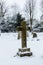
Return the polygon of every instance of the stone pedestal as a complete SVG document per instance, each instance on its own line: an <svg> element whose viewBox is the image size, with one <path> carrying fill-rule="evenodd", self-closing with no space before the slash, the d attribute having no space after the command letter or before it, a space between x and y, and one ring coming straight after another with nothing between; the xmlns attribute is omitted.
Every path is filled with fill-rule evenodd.
<svg viewBox="0 0 43 65"><path fill-rule="evenodd" d="M31 53L30 48L21 48L23 49L19 49L18 53L16 54L21 57L26 56L32 56L32 51Z"/></svg>

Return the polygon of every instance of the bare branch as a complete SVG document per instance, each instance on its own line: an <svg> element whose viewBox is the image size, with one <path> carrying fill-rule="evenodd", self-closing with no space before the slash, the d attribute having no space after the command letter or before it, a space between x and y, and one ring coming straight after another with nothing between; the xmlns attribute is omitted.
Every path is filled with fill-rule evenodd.
<svg viewBox="0 0 43 65"><path fill-rule="evenodd" d="M34 14L35 8L34 10L35 6L35 3L36 5L35 0L27 0L25 6L25 10L24 8L26 15L27 13L28 17L29 20L30 18L30 25L32 29L32 26ZM28 14L29 14L30 15L28 15Z"/></svg>

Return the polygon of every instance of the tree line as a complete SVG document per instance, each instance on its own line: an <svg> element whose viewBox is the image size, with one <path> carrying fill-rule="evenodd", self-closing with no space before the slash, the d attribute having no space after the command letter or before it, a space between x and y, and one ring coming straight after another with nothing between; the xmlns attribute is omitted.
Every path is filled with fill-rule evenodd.
<svg viewBox="0 0 43 65"><path fill-rule="evenodd" d="M22 17L22 13L21 15L20 10L16 3L12 6L9 8L9 6L6 6L6 1L2 0L0 2L0 28L2 32L6 32L4 31L8 32L12 32L16 31L16 27L19 26L20 26L21 21L25 20L25 17ZM30 28L32 32L32 26L34 17L36 14L35 13L36 3L37 5L36 0L27 0L25 4L24 5L24 13L26 17L27 15L27 17L30 21ZM43 0L41 0L41 4L40 2L41 5L41 9L42 13L41 17L43 14ZM11 14L9 13L10 9L12 10Z"/></svg>

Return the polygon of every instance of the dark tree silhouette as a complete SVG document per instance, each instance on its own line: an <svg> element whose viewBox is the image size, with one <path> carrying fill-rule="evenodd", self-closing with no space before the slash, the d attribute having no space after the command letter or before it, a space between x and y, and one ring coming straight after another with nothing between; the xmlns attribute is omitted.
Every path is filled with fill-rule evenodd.
<svg viewBox="0 0 43 65"><path fill-rule="evenodd" d="M21 22L26 19L24 18L23 18L21 14L19 12L17 15L17 20L16 18L17 24L19 27L21 23Z"/></svg>

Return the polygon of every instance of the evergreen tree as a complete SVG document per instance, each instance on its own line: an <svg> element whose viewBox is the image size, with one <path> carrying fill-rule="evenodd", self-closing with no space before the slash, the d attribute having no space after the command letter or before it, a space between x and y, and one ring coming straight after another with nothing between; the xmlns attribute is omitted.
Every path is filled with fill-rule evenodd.
<svg viewBox="0 0 43 65"><path fill-rule="evenodd" d="M20 25L23 20L25 20L25 17L24 19L20 13L17 14L17 20L16 18L17 24L17 26L21 26Z"/></svg>

